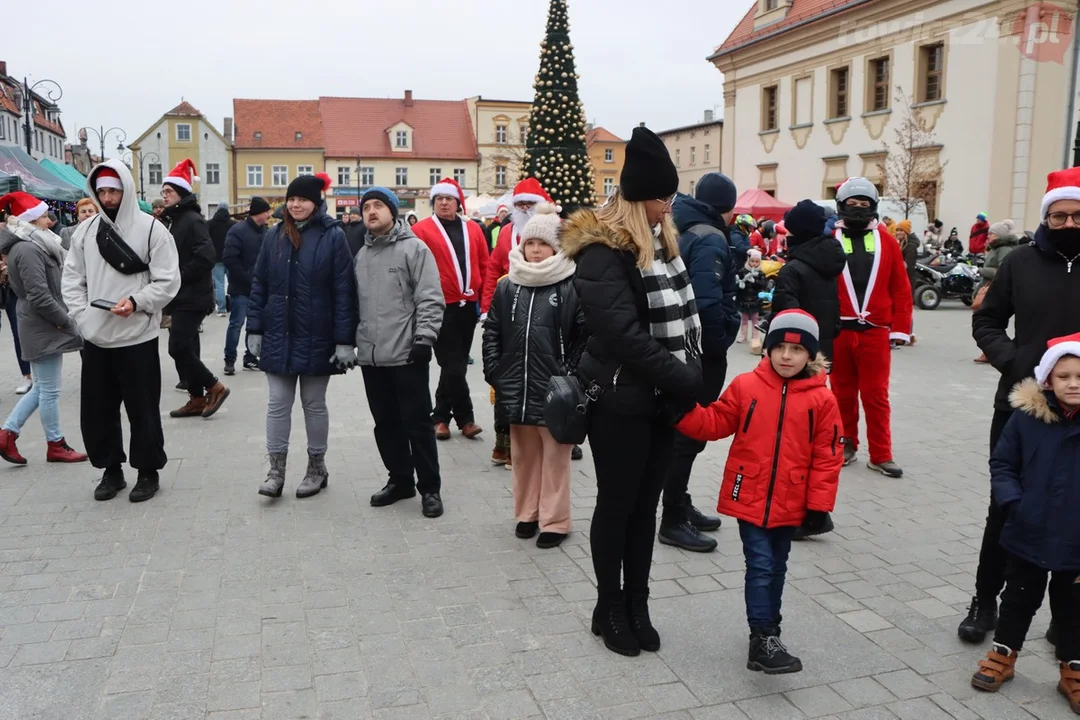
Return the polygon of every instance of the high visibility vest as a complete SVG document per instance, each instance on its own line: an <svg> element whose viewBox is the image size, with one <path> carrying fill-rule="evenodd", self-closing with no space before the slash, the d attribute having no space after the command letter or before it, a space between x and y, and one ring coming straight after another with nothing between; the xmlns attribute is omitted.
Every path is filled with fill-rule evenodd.
<svg viewBox="0 0 1080 720"><path fill-rule="evenodd" d="M871 231L867 231L864 236L864 247L867 253L873 253L876 251L875 234ZM852 254L852 244L850 238L840 231L840 239L844 252L848 255Z"/></svg>

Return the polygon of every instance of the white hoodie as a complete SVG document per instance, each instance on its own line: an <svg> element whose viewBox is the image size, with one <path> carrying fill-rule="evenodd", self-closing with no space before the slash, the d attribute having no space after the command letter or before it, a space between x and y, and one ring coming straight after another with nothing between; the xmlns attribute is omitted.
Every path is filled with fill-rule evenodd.
<svg viewBox="0 0 1080 720"><path fill-rule="evenodd" d="M78 225L73 234L63 273L62 292L64 301L84 340L104 348L130 347L150 341L158 336L162 310L178 293L181 283L176 245L168 229L159 221L139 210L133 179L128 168L120 160L110 159L92 169L87 180L86 191L98 208L98 215ZM133 251L149 265L148 272L126 275L116 270L101 257L96 240L100 221L112 225ZM92 184L98 170L105 165L119 174L124 194L114 222L109 219L97 198ZM127 319L89 305L91 301L100 299L115 302L131 297L136 302L136 311Z"/></svg>

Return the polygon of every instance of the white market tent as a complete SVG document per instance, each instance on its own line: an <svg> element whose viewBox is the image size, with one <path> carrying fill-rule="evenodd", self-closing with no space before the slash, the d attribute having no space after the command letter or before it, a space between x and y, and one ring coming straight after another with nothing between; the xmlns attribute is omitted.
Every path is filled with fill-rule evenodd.
<svg viewBox="0 0 1080 720"><path fill-rule="evenodd" d="M481 216L486 218L496 216L499 205L505 205L509 208L512 207L512 192L508 192L497 198L485 194L477 196L477 199L483 198L487 198L486 202L477 208L470 204L470 198L466 198L466 204L470 212L474 209L478 210Z"/></svg>

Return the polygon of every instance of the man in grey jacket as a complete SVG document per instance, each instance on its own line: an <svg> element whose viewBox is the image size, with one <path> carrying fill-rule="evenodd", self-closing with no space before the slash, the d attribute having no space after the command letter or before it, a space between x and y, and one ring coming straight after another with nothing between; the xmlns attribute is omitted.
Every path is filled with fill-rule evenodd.
<svg viewBox="0 0 1080 720"><path fill-rule="evenodd" d="M398 217L398 197L388 189L374 186L364 193L360 205L366 233L355 259L359 306L359 323L356 335L357 353L363 374L368 401L375 424L375 439L382 460L390 475L386 486L370 498L372 506L386 506L420 493L423 516L434 518L442 515L441 484L429 386L429 367L445 308L438 270L432 253Z"/></svg>

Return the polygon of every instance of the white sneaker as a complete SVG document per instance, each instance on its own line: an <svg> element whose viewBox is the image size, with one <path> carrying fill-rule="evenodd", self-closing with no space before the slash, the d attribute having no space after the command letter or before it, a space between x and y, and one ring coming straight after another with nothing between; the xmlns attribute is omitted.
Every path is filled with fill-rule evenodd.
<svg viewBox="0 0 1080 720"><path fill-rule="evenodd" d="M33 383L32 379L25 379L17 386L15 390L15 394L20 395L24 395L28 393L33 387Z"/></svg>

